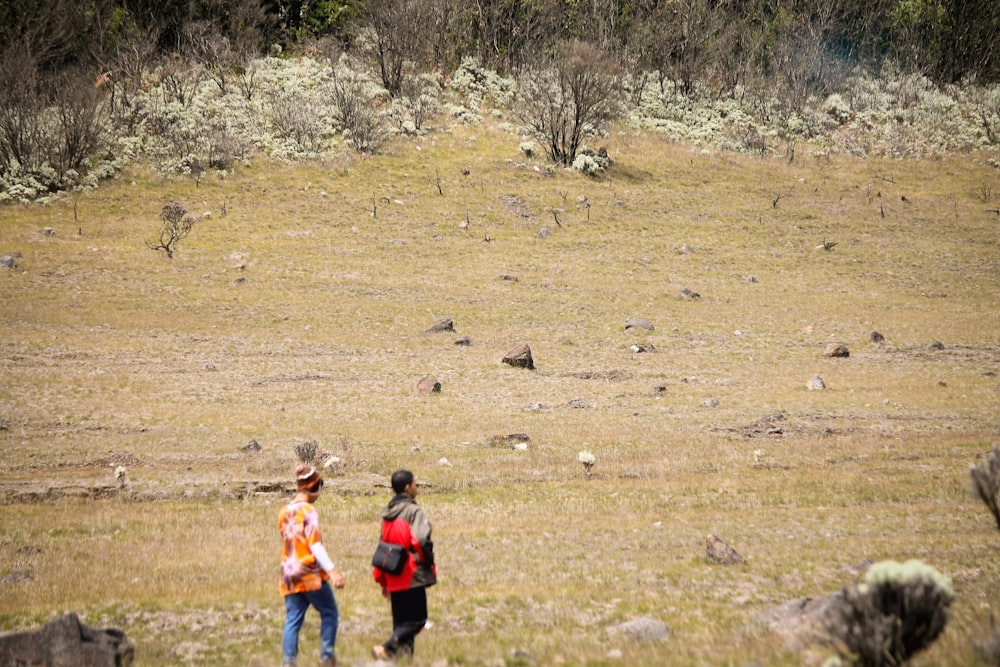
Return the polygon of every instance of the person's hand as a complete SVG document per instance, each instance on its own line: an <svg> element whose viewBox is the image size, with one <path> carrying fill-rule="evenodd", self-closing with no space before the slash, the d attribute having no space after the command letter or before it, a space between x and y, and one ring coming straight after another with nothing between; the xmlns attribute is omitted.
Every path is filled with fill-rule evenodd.
<svg viewBox="0 0 1000 667"><path fill-rule="evenodd" d="M337 589L341 589L345 587L345 582L343 577L337 570L333 570L329 573L332 586Z"/></svg>
<svg viewBox="0 0 1000 667"><path fill-rule="evenodd" d="M381 590L383 598L387 599L387 600L391 599L391 595L387 587L383 585Z"/></svg>

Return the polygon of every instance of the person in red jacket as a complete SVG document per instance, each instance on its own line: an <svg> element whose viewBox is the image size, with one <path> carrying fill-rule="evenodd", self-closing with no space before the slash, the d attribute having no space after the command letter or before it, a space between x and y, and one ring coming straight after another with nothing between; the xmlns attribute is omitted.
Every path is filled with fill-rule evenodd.
<svg viewBox="0 0 1000 667"><path fill-rule="evenodd" d="M402 546L408 550L409 557L402 571L397 576L373 567L374 580L381 585L383 596L391 601L393 624L393 634L385 643L374 646L372 650L373 657L384 660L413 654L415 637L424 627L428 618L426 588L437 582L433 548L431 524L425 512L415 501L419 486L412 472L398 469L391 477L391 484L395 495L383 511L381 540Z"/></svg>

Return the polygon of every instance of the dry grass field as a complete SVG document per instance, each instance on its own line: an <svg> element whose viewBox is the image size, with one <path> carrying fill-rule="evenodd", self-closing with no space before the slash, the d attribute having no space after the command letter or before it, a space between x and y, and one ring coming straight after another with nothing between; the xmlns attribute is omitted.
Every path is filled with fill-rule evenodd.
<svg viewBox="0 0 1000 667"><path fill-rule="evenodd" d="M319 503L328 549L347 577L338 652L345 664L359 664L389 630L389 610L371 580L369 562L392 469L410 467L425 486L420 499L434 523L441 583L430 592L432 626L419 637L414 665L794 665L819 661L828 653L795 650L756 620L789 599L838 591L863 561L922 559L952 579L957 595L949 628L916 665L975 665L974 644L988 633L990 609L1000 608L1000 531L969 490L968 469L1000 441L1000 220L1000 176L979 156L904 163L799 154L791 164L695 149L618 129L606 141L614 166L599 180L556 169L518 152L519 139L486 125L397 141L380 156L303 167L257 162L223 179L171 180L136 170L95 192L44 207L0 207L0 255L20 252L17 269L0 270L0 631L31 628L72 609L90 624L120 627L136 644L139 665L279 665L283 607L277 592L278 510L290 493L297 445L314 440L323 455L341 458ZM175 201L202 219L169 259L145 246L158 232L162 206ZM608 631L618 623L642 617L665 621L673 631L664 641L638 643ZM704 556L708 533L718 534L745 557L746 565L723 567ZM521 341L531 346L535 371L502 365L504 353ZM311 613L303 632L301 664L311 664L318 649L318 619ZM528 434L527 449L489 444L492 435ZM427 374L441 382L441 393L419 394L415 384ZM824 357L829 342L845 342L849 358ZM653 331L624 329L631 317L649 318ZM597 458L589 477L576 457L584 449ZM444 317L454 320L453 332L424 333ZM113 476L118 465L128 470L124 489ZM818 374L827 389L806 389Z"/></svg>

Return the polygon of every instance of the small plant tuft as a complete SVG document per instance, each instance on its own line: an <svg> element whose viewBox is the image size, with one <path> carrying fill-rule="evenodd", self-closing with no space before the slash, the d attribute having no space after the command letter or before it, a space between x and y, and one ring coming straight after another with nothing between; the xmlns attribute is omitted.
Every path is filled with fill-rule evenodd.
<svg viewBox="0 0 1000 667"><path fill-rule="evenodd" d="M295 446L295 451L297 456L302 463L311 463L315 461L319 452L318 443L315 441L306 441Z"/></svg>

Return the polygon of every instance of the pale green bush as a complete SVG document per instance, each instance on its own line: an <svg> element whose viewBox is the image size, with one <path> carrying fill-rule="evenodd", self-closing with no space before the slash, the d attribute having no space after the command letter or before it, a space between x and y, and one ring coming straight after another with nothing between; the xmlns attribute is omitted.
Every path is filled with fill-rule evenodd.
<svg viewBox="0 0 1000 667"><path fill-rule="evenodd" d="M839 610L835 626L843 647L843 657L859 667L879 667L904 664L912 657L929 646L943 631L949 618L949 610L955 596L950 580L932 567L917 560L903 562L885 561L871 565L862 582L844 591L844 603Z"/></svg>

